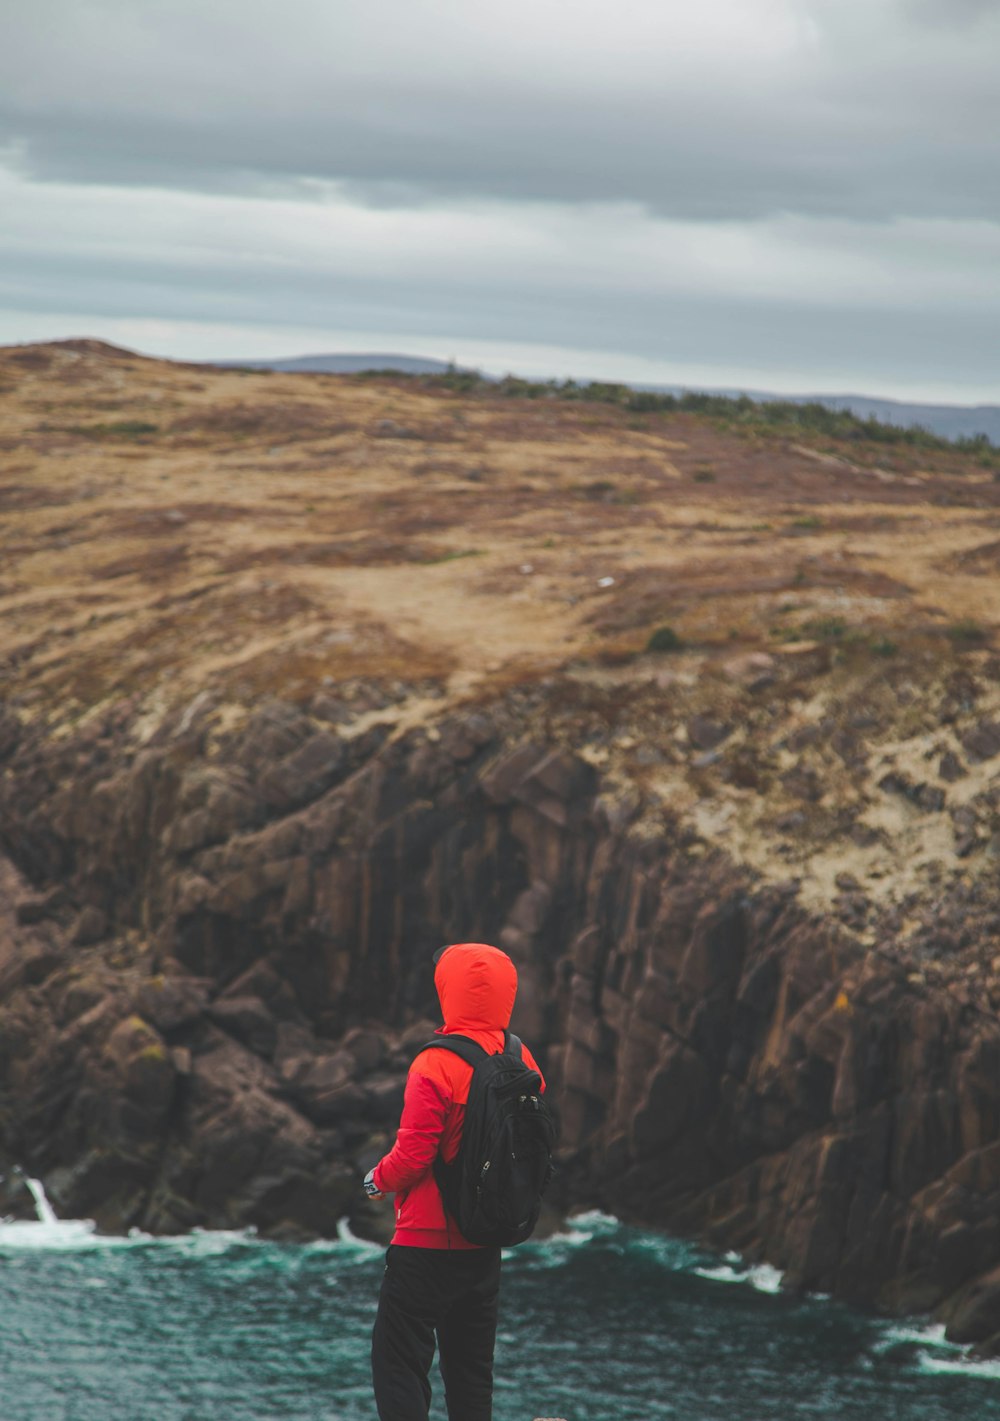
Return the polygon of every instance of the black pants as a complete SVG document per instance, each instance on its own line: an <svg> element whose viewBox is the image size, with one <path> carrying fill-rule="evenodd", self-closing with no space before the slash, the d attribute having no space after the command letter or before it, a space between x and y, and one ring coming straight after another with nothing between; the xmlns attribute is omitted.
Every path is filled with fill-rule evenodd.
<svg viewBox="0 0 1000 1421"><path fill-rule="evenodd" d="M497 1321L500 1268L500 1249L442 1250L393 1245L388 1248L372 1342L373 1387L380 1421L427 1421L431 1397L429 1373L434 1353L436 1332L449 1421L492 1421L493 1359Z"/></svg>

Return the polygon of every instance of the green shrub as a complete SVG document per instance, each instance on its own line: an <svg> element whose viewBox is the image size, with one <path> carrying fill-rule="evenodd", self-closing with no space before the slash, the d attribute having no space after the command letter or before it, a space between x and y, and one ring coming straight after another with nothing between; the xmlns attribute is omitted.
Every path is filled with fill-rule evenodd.
<svg viewBox="0 0 1000 1421"><path fill-rule="evenodd" d="M612 481L605 479L599 479L575 486L589 499L609 501L615 492L615 485Z"/></svg>
<svg viewBox="0 0 1000 1421"><path fill-rule="evenodd" d="M121 420L107 423L98 423L86 426L77 426L72 432L90 438L98 439L105 438L140 439L160 432L156 424L140 420Z"/></svg>
<svg viewBox="0 0 1000 1421"><path fill-rule="evenodd" d="M636 414L668 414L686 412L709 416L723 428L741 431L753 437L783 433L795 436L806 433L829 439L965 453L984 466L996 468L1000 478L1000 449L983 434L950 440L919 426L904 427L883 423L874 418L861 418L845 410L831 409L816 401L800 403L786 400L756 401L745 395L733 397L686 390L681 395L638 390L616 382L532 381L509 375L498 381L489 380L477 371L450 369L437 375L419 376L391 372L394 379L427 388L442 388L460 392L476 392L507 398L547 399L611 405ZM363 372L351 378L370 379L375 372Z"/></svg>
<svg viewBox="0 0 1000 1421"><path fill-rule="evenodd" d="M785 643L794 643L804 639L804 633L801 627L774 625L769 628L769 635L772 639Z"/></svg>
<svg viewBox="0 0 1000 1421"><path fill-rule="evenodd" d="M424 565L438 565L458 560L482 555L482 550L476 549L463 549L461 550L451 550L421 559Z"/></svg>
<svg viewBox="0 0 1000 1421"><path fill-rule="evenodd" d="M804 624L802 630L810 637L817 640L840 640L848 631L848 625L842 618L834 616L825 616L811 619Z"/></svg>
<svg viewBox="0 0 1000 1421"><path fill-rule="evenodd" d="M945 634L955 645L971 645L980 644L986 641L988 634L985 628L971 618L963 618L945 628Z"/></svg>
<svg viewBox="0 0 1000 1421"><path fill-rule="evenodd" d="M673 628L667 625L662 625L654 630L647 641L646 652L662 652L678 650L684 646L683 641Z"/></svg>

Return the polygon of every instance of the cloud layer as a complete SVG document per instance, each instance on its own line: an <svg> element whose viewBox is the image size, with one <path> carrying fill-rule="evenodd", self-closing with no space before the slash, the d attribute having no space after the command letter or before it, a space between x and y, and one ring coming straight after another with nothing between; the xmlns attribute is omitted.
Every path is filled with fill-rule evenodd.
<svg viewBox="0 0 1000 1421"><path fill-rule="evenodd" d="M412 350L450 339L574 348L719 372L802 370L804 389L824 378L884 391L967 389L970 399L987 398L1000 382L1000 361L989 334L1000 312L1000 186L996 181L1000 116L1000 6L983 0L712 0L680 3L511 0L501 9L463 0L288 1L37 0L18 15L0 61L0 141L3 145L0 300L20 335L30 312L195 323L313 330L330 344L339 332L400 336Z"/></svg>

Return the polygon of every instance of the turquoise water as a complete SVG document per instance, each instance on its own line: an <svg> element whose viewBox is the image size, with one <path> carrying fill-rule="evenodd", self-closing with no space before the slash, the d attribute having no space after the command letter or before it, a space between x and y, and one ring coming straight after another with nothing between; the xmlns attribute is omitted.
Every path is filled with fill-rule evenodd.
<svg viewBox="0 0 1000 1421"><path fill-rule="evenodd" d="M506 1262L497 1360L496 1421L562 1416L575 1421L782 1421L786 1418L1000 1421L1000 1364L975 1362L926 1323L888 1324L821 1299L795 1299L781 1293L773 1269L746 1269L732 1256L721 1261L683 1243L623 1226L594 1213L574 1219L563 1236L518 1248ZM307 1246L277 1245L238 1233L202 1233L174 1239L96 1237L86 1223L0 1223L0 1421L373 1421L367 1349L382 1269L382 1250L351 1238ZM444 1418L440 1383L436 1384L433 1417Z"/></svg>

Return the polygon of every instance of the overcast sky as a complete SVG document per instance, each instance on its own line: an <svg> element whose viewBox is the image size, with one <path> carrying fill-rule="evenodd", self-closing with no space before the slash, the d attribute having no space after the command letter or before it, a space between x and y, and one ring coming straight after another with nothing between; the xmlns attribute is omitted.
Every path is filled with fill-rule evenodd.
<svg viewBox="0 0 1000 1421"><path fill-rule="evenodd" d="M244 358L343 350L394 351L454 358L490 369L784 390L863 393L963 402L1000 400L1000 0L504 0L103 0L15 0L0 22L0 343L95 334L156 354Z"/></svg>

